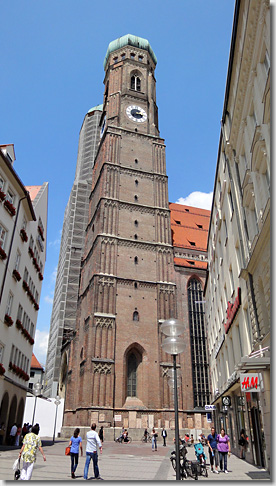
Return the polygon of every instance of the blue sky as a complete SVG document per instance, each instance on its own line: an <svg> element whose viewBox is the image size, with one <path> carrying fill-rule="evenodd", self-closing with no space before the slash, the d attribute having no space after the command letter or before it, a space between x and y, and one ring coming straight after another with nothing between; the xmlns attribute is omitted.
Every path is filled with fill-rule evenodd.
<svg viewBox="0 0 276 486"><path fill-rule="evenodd" d="M103 102L103 62L109 42L128 33L148 39L157 57L156 77L160 135L165 138L170 202L183 202L201 207L210 207L216 166L220 125L224 99L235 0L141 0L135 3L122 0L101 2L90 0L10 0L0 4L1 27L0 31L1 59L1 76L0 83L1 103L0 144L14 143L16 158L14 167L25 185L37 185L49 181L47 255L34 350L38 360L45 363L55 281L64 211L74 179L77 156L79 131L86 112L93 106Z"/></svg>

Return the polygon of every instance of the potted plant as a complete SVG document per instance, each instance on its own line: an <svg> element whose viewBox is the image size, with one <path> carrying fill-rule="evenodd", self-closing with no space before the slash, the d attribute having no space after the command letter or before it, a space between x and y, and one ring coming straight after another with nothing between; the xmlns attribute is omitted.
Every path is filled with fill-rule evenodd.
<svg viewBox="0 0 276 486"><path fill-rule="evenodd" d="M14 216L16 212L16 209L11 202L6 199L4 202L4 205L7 210L10 214L12 216Z"/></svg>
<svg viewBox="0 0 276 486"><path fill-rule="evenodd" d="M3 248L0 246L0 257L3 261L4 260L7 258L7 255Z"/></svg>
<svg viewBox="0 0 276 486"><path fill-rule="evenodd" d="M16 321L16 326L19 330L23 328L22 322L18 319Z"/></svg>
<svg viewBox="0 0 276 486"><path fill-rule="evenodd" d="M26 232L24 228L23 227L20 231L20 235L23 242L27 242L28 241L28 237Z"/></svg>
<svg viewBox="0 0 276 486"><path fill-rule="evenodd" d="M13 275L16 280L19 281L21 280L21 276L19 272L15 269L13 271Z"/></svg>
<svg viewBox="0 0 276 486"><path fill-rule="evenodd" d="M1 188L0 191L0 200L3 201L5 199L6 195L2 190Z"/></svg>
<svg viewBox="0 0 276 486"><path fill-rule="evenodd" d="M7 314L5 314L5 316L4 321L5 323L8 327L12 326L13 322L12 318Z"/></svg>
<svg viewBox="0 0 276 486"><path fill-rule="evenodd" d="M5 370L4 366L0 363L0 375L4 375L5 371Z"/></svg>

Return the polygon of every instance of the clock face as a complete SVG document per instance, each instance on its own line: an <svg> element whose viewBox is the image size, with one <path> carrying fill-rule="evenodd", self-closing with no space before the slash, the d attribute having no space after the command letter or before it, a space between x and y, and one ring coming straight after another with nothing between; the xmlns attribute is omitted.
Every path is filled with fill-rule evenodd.
<svg viewBox="0 0 276 486"><path fill-rule="evenodd" d="M132 121L139 122L141 123L146 121L147 117L145 110L140 107L135 105L130 105L132 106L127 107L126 111L127 115Z"/></svg>

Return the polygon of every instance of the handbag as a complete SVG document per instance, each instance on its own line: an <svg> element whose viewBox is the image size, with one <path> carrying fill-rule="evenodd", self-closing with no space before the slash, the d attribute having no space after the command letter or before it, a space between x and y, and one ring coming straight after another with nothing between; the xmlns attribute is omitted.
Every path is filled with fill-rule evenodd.
<svg viewBox="0 0 276 486"><path fill-rule="evenodd" d="M69 446L68 445L65 449L65 455L68 456L70 455L70 451L71 447Z"/></svg>
<svg viewBox="0 0 276 486"><path fill-rule="evenodd" d="M14 480L19 480L20 478L20 460L19 458L17 459L16 460L13 465L14 475Z"/></svg>

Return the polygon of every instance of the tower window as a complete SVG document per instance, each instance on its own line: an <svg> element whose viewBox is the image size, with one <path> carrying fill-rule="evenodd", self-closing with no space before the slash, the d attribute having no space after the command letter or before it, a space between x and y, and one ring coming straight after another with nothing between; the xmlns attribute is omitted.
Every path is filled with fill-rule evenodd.
<svg viewBox="0 0 276 486"><path fill-rule="evenodd" d="M136 392L137 376L137 363L136 356L132 353L131 353L128 359L127 364L127 395L130 396L136 396L137 390Z"/></svg>
<svg viewBox="0 0 276 486"><path fill-rule="evenodd" d="M134 59L135 58L135 54L133 53L131 53L130 56L131 59Z"/></svg>
<svg viewBox="0 0 276 486"><path fill-rule="evenodd" d="M138 287L138 286L137 282L134 282L134 288L137 289Z"/></svg>
<svg viewBox="0 0 276 486"><path fill-rule="evenodd" d="M118 61L118 57L116 57L113 59L114 63L117 63Z"/></svg>
<svg viewBox="0 0 276 486"><path fill-rule="evenodd" d="M138 196L136 194L134 197L135 202L136 201L138 201Z"/></svg>
<svg viewBox="0 0 276 486"><path fill-rule="evenodd" d="M143 56L141 55L139 55L138 58L139 61L142 61L143 60Z"/></svg>
<svg viewBox="0 0 276 486"><path fill-rule="evenodd" d="M125 58L125 54L124 52L121 56L121 59L124 60Z"/></svg>
<svg viewBox="0 0 276 486"><path fill-rule="evenodd" d="M139 257L135 256L134 261L135 264L138 264L138 258Z"/></svg>
<svg viewBox="0 0 276 486"><path fill-rule="evenodd" d="M134 223L137 228L138 225L138 221L136 220L135 219Z"/></svg>
<svg viewBox="0 0 276 486"><path fill-rule="evenodd" d="M133 321L139 321L139 315L138 311L134 311L133 314Z"/></svg>
<svg viewBox="0 0 276 486"><path fill-rule="evenodd" d="M135 75L131 76L131 89L137 91L141 91L141 81L139 77Z"/></svg>
<svg viewBox="0 0 276 486"><path fill-rule="evenodd" d="M134 237L135 240L139 239L138 238L137 234L135 234Z"/></svg>
<svg viewBox="0 0 276 486"><path fill-rule="evenodd" d="M135 180L135 185L138 186L139 182L138 180Z"/></svg>
<svg viewBox="0 0 276 486"><path fill-rule="evenodd" d="M135 163L138 164L138 159L135 159Z"/></svg>

